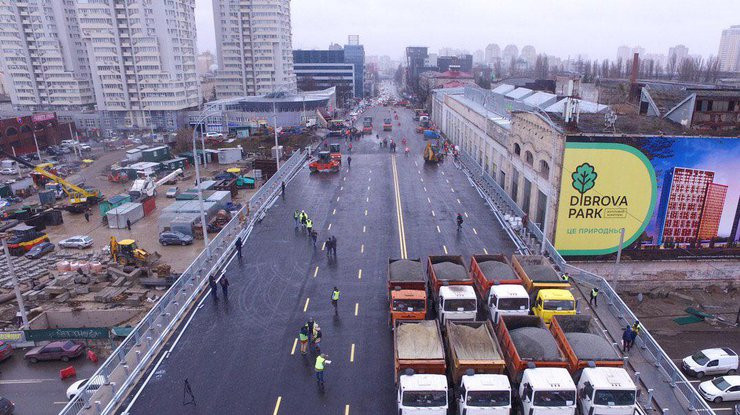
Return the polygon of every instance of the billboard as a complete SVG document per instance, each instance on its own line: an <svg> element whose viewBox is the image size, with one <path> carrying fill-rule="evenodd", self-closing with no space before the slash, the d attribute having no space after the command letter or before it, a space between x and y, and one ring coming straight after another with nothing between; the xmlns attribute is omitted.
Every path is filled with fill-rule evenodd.
<svg viewBox="0 0 740 415"><path fill-rule="evenodd" d="M56 114L52 112L50 113L36 113L32 115L32 122L35 123L53 120L57 119L56 118Z"/></svg>
<svg viewBox="0 0 740 415"><path fill-rule="evenodd" d="M737 241L738 235L736 215L740 214L740 177L737 173L740 157L740 138L690 137L585 137L579 136L566 138L558 206L555 247L562 255L602 255L617 252L621 232L624 228L624 246L633 249L661 249L683 245L709 249Z"/></svg>

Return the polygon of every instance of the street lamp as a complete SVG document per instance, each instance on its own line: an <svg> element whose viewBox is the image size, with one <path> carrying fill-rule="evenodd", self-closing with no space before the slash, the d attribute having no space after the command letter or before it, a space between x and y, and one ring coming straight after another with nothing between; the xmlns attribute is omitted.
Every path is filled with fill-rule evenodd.
<svg viewBox="0 0 740 415"><path fill-rule="evenodd" d="M201 222L205 248L210 256L210 250L207 232L207 225L205 219L204 205L203 198L199 165L200 163L197 154L197 148L196 133L197 129L211 113L213 109L212 107L206 106L198 117L193 133L192 140L194 160L198 193L198 198ZM203 161L205 162L206 153L205 152L205 147L203 147Z"/></svg>
<svg viewBox="0 0 740 415"><path fill-rule="evenodd" d="M277 97L273 97L273 114L274 126L273 131L274 129L275 151L276 165L276 169L279 170L280 166L280 154L278 141L277 124L276 101Z"/></svg>
<svg viewBox="0 0 740 415"><path fill-rule="evenodd" d="M28 319L27 314L21 292L20 291L18 279L8 250L6 238L3 235L2 240L3 249L7 262L8 268L11 278L14 289L15 294L18 304L22 321L22 328L27 330L28 326Z"/></svg>

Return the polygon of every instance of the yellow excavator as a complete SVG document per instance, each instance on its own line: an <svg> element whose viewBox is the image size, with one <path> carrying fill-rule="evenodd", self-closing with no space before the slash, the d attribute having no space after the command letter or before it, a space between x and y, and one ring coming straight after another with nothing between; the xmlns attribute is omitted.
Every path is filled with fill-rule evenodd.
<svg viewBox="0 0 740 415"><path fill-rule="evenodd" d="M72 213L83 213L89 205L98 203L103 197L99 190L88 190L71 183L60 177L44 169L50 167L52 163L41 163L37 165L33 165L25 160L16 157L0 149L0 153L9 158L31 169L37 173L60 185L63 191L69 197L69 205L65 208Z"/></svg>
<svg viewBox="0 0 740 415"><path fill-rule="evenodd" d="M145 266L150 266L157 262L161 256L156 252L151 253L142 248L139 248L135 240L131 239L124 239L117 241L115 237L112 236L110 242L110 253L114 261L115 262L124 266L128 265Z"/></svg>

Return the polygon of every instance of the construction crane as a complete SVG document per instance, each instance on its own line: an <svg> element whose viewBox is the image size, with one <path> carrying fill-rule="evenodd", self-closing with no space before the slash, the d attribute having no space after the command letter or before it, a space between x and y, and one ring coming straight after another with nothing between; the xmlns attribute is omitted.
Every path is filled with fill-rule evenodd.
<svg viewBox="0 0 740 415"><path fill-rule="evenodd" d="M156 189L160 186L183 172L183 170L178 168L161 179L155 182L151 176L142 177L135 180L128 194L132 197L132 200L138 200L142 198L156 195Z"/></svg>
<svg viewBox="0 0 740 415"><path fill-rule="evenodd" d="M9 158L31 169L37 173L60 185L63 191L69 197L69 204L66 209L73 213L81 213L85 211L90 204L95 204L104 197L99 190L90 190L84 189L44 169L51 166L51 163L41 163L37 165L32 164L23 159L15 157L0 149L0 153Z"/></svg>

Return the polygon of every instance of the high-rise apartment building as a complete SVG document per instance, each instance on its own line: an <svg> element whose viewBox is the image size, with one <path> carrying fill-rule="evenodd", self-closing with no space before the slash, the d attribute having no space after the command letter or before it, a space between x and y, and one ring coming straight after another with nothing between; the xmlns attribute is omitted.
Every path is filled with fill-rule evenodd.
<svg viewBox="0 0 740 415"><path fill-rule="evenodd" d="M229 98L258 95L281 91L295 93L297 89L293 65L290 12L290 0L213 0L213 6L219 70L217 74L216 94L218 98Z"/></svg>
<svg viewBox="0 0 740 415"><path fill-rule="evenodd" d="M355 97L360 99L364 97L364 87L365 55L364 46L359 43L359 35L348 35L348 42L344 47L344 55L346 63L350 63L354 65L355 81Z"/></svg>
<svg viewBox="0 0 740 415"><path fill-rule="evenodd" d="M731 72L740 72L740 25L734 25L727 29L723 30L721 36L718 55L720 66L720 70Z"/></svg>
<svg viewBox="0 0 740 415"><path fill-rule="evenodd" d="M4 75L4 85L13 105L18 109L27 110L50 109L62 109L74 107L93 107L95 100L87 52L82 40L76 13L76 0L0 0L0 44L0 70Z"/></svg>
<svg viewBox="0 0 740 415"><path fill-rule="evenodd" d="M669 48L668 55L668 63L672 65L674 61L677 67L680 66L683 61L689 57L689 49L684 45L678 45Z"/></svg>
<svg viewBox="0 0 740 415"><path fill-rule="evenodd" d="M104 112L106 122L104 127L138 127L175 128L178 111L200 105L200 91L196 65L196 32L194 16L194 0L76 0L80 27L90 61L98 109Z"/></svg>

